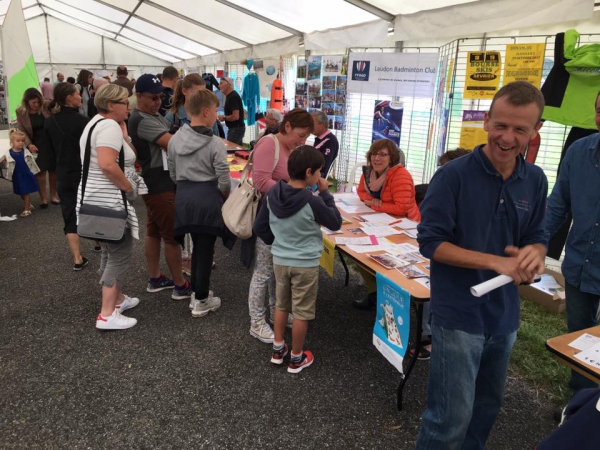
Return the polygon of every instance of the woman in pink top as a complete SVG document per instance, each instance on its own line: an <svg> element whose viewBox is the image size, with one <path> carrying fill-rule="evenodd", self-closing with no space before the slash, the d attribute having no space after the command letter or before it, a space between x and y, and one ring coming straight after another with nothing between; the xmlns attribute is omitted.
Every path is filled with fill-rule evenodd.
<svg viewBox="0 0 600 450"><path fill-rule="evenodd" d="M313 122L312 117L307 111L300 109L294 109L285 115L277 134L266 136L259 141L253 151L253 162L252 175L254 183L264 197L271 187L281 180L289 180L287 165L289 155L297 147L303 145L313 129ZM269 295L270 320L273 324L275 301L275 280L270 246L266 245L261 239L256 239L254 270L249 291L249 309L251 320L250 335L266 343L272 343L274 338L273 331L266 321L266 298L267 290Z"/></svg>

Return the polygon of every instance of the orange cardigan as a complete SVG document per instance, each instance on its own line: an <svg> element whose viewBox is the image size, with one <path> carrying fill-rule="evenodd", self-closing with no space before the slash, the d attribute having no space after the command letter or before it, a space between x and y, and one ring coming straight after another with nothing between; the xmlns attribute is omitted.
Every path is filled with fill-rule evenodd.
<svg viewBox="0 0 600 450"><path fill-rule="evenodd" d="M413 180L411 175L403 166L399 164L387 170L386 179L381 191L381 205L378 207L371 205L371 208L376 211L407 218L414 221L420 222L420 213L415 200L415 189ZM373 198L366 190L364 184L364 173L361 177L357 190L359 198L363 201L373 200Z"/></svg>

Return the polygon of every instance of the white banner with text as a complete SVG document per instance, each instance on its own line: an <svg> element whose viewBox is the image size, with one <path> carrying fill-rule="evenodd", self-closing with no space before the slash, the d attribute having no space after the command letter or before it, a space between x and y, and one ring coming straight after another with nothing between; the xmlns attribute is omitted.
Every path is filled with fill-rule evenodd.
<svg viewBox="0 0 600 450"><path fill-rule="evenodd" d="M436 76L439 60L439 53L350 53L348 67L347 90L351 92L368 94L387 95L396 97L433 98L435 87Z"/></svg>

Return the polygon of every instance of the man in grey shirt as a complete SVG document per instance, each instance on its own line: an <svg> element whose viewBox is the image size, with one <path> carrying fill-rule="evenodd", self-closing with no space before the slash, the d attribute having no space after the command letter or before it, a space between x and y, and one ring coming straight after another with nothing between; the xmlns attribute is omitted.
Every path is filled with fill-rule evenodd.
<svg viewBox="0 0 600 450"><path fill-rule="evenodd" d="M142 167L142 175L150 192L143 197L147 213L147 226L145 242L145 249L150 278L147 287L147 292L156 292L166 289L174 289L172 298L176 300L190 299L192 292L189 282L183 276L182 269L181 246L174 238L175 202L175 186L169 175L168 169L165 163L168 143L172 136L169 132L170 123L158 113L163 97L161 81L152 74L144 74L138 78L135 86L137 101L137 107L132 113L128 123L129 134L137 151L137 159ZM165 258L172 276L172 281L160 272L160 260L161 242L164 242Z"/></svg>

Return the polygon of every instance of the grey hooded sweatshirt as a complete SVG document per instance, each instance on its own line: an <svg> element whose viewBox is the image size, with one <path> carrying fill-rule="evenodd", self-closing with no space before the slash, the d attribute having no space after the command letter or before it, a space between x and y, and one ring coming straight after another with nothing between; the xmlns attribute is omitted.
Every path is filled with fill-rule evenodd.
<svg viewBox="0 0 600 450"><path fill-rule="evenodd" d="M225 145L219 137L214 136L210 128L199 126L191 127L186 123L170 140L168 146L168 166L171 178L174 182L181 181L190 181L197 182L218 181L219 190L223 192L230 191L231 185L229 167L227 160L227 153Z"/></svg>

